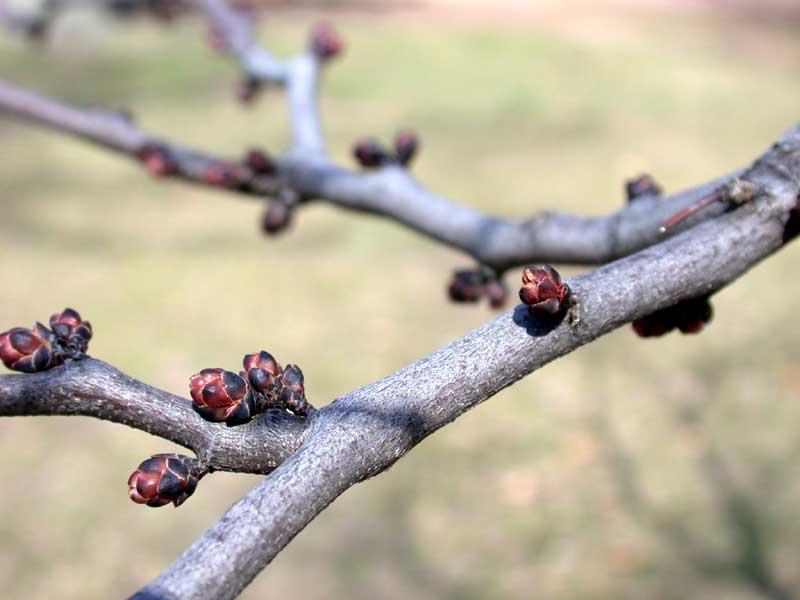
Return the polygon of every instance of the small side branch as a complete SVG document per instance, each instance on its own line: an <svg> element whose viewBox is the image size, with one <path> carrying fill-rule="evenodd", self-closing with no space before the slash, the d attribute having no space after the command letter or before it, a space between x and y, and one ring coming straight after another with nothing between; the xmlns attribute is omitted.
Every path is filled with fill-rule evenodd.
<svg viewBox="0 0 800 600"><path fill-rule="evenodd" d="M95 359L87 358L70 362L40 373L13 375L0 375L0 416L65 415L82 415L123 424L149 433L193 450L210 469L264 474L275 468L298 448L306 435L307 422L280 411L267 411L249 424L233 427L205 421L193 409L190 401L133 379L110 365Z"/></svg>

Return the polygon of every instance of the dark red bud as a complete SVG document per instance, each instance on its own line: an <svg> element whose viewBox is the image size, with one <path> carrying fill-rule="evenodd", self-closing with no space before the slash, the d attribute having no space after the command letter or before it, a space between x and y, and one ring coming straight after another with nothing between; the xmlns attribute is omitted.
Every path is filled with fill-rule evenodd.
<svg viewBox="0 0 800 600"><path fill-rule="evenodd" d="M72 308L67 308L60 313L52 315L50 319L50 326L57 339L71 351L83 354L87 349L93 334L91 325L88 321L83 321L79 313Z"/></svg>
<svg viewBox="0 0 800 600"><path fill-rule="evenodd" d="M374 139L365 139L357 142L353 148L353 155L361 166L365 168L377 168L389 161L389 156L382 146Z"/></svg>
<svg viewBox="0 0 800 600"><path fill-rule="evenodd" d="M144 163L146 167L153 175L160 176L169 176L178 172L177 164L171 155L167 147L157 144L146 144L136 151L137 157Z"/></svg>
<svg viewBox="0 0 800 600"><path fill-rule="evenodd" d="M282 383L279 379L282 373L281 367L272 355L265 351L244 356L243 365L248 377L249 382L252 388L262 393L277 393L276 386L282 386Z"/></svg>
<svg viewBox="0 0 800 600"><path fill-rule="evenodd" d="M485 290L485 281L480 271L468 270L456 272L448 288L448 293L449 297L453 302L466 303L478 302L484 294Z"/></svg>
<svg viewBox="0 0 800 600"><path fill-rule="evenodd" d="M52 343L52 333L38 322L33 329L15 328L0 334L0 359L9 369L29 373L43 371L63 361L53 352Z"/></svg>
<svg viewBox="0 0 800 600"><path fill-rule="evenodd" d="M662 190L651 175L647 174L643 174L626 182L626 190L627 200L629 203L646 196L661 196Z"/></svg>
<svg viewBox="0 0 800 600"><path fill-rule="evenodd" d="M570 291L567 285L563 283L559 274L553 267L546 265L541 267L527 267L523 270L522 279L523 285L519 292L521 301L528 305L529 314L537 316L548 316L552 317L561 314L566 308Z"/></svg>
<svg viewBox="0 0 800 600"><path fill-rule="evenodd" d="M400 165L407 166L415 155L419 147L419 141L416 133L410 130L405 130L397 133L395 137L394 144L397 160Z"/></svg>
<svg viewBox="0 0 800 600"><path fill-rule="evenodd" d="M200 467L199 461L182 455L174 454L157 454L140 464L128 479L129 496L134 502L152 507L159 507L171 503L178 507L194 493L200 478L205 475L206 471Z"/></svg>
<svg viewBox="0 0 800 600"><path fill-rule="evenodd" d="M281 376L282 388L280 397L289 411L296 415L305 417L313 410L313 406L307 402L305 395L304 384L304 377L300 368L296 365L288 364L285 368Z"/></svg>
<svg viewBox="0 0 800 600"><path fill-rule="evenodd" d="M713 316L713 309L707 296L698 298L688 299L634 321L631 325L639 337L658 337L677 329L686 334L695 334L700 332Z"/></svg>
<svg viewBox="0 0 800 600"><path fill-rule="evenodd" d="M237 97L240 102L244 104L249 104L253 102L263 90L263 85L259 80L248 77L241 81L237 89Z"/></svg>
<svg viewBox="0 0 800 600"><path fill-rule="evenodd" d="M284 202L276 201L270 201L263 215L261 223L262 231L270 236L284 231L291 223L293 212L292 208Z"/></svg>
<svg viewBox="0 0 800 600"><path fill-rule="evenodd" d="M235 373L217 368L204 369L190 378L190 391L195 410L206 420L217 422L224 422L230 426L241 424L250 420L256 414L255 400L245 379Z"/></svg>
<svg viewBox="0 0 800 600"><path fill-rule="evenodd" d="M320 60L325 61L332 59L342 53L344 47L344 43L340 35L330 23L322 22L315 26L311 35L311 50Z"/></svg>
<svg viewBox="0 0 800 600"><path fill-rule="evenodd" d="M504 307L508 299L508 293L507 289L500 280L495 280L488 282L484 288L484 292L489 302L491 308L498 310Z"/></svg>
<svg viewBox="0 0 800 600"><path fill-rule="evenodd" d="M275 165L268 153L258 149L250 149L245 156L244 161L245 166L251 169L256 175L273 175L276 171Z"/></svg>

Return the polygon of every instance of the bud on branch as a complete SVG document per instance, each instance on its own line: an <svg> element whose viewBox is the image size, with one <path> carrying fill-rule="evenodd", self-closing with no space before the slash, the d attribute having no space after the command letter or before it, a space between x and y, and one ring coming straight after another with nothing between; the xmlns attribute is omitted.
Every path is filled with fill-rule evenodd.
<svg viewBox="0 0 800 600"><path fill-rule="evenodd" d="M269 408L284 409L298 416L305 417L313 410L313 406L305 400L304 377L300 367L288 364L284 370L269 352L262 351L243 357L244 370L239 374L217 368L204 369L190 378L190 391L195 409L204 419L215 422L224 422L229 426L239 425L249 421L258 414Z"/></svg>
<svg viewBox="0 0 800 600"><path fill-rule="evenodd" d="M78 359L84 356L92 335L92 329L90 323L83 321L76 310L68 308L58 314L52 315L50 319L51 330L38 322L30 329L16 327L0 334L0 359L9 369L27 373L40 372L62 364L66 359Z"/></svg>
<svg viewBox="0 0 800 600"><path fill-rule="evenodd" d="M677 329L686 334L692 334L699 333L712 318L713 310L707 295L699 298L688 299L639 319L632 323L633 330L641 337L659 337Z"/></svg>
<svg viewBox="0 0 800 600"><path fill-rule="evenodd" d="M566 310L570 293L569 287L563 283L559 274L553 266L545 265L541 267L527 267L523 270L522 279L523 285L519 292L520 300L526 304L530 315L547 318L555 318L563 315Z"/></svg>
<svg viewBox="0 0 800 600"><path fill-rule="evenodd" d="M150 507L159 507L171 503L178 507L193 494L199 481L207 472L198 460L180 454L157 454L143 462L139 466L131 475L128 481L129 491L129 496L134 503L145 504Z"/></svg>

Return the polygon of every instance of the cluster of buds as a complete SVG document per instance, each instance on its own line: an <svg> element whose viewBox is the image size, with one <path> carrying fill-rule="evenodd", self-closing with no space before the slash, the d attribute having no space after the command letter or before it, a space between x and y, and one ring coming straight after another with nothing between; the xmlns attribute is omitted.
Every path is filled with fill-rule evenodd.
<svg viewBox="0 0 800 600"><path fill-rule="evenodd" d="M77 311L68 308L60 313L52 315L50 319L51 330L38 322L30 329L16 327L0 334L0 359L9 369L27 373L40 372L62 364L65 360L81 358L85 353L92 335L91 324L82 320Z"/></svg>
<svg viewBox="0 0 800 600"><path fill-rule="evenodd" d="M325 22L321 22L316 25L312 31L310 38L310 47L313 54L321 61L327 61L336 57L341 54L344 48L344 43L342 38L333 26L329 23Z"/></svg>
<svg viewBox="0 0 800 600"><path fill-rule="evenodd" d="M651 175L647 174L643 174L633 179L627 181L625 185L626 196L629 203L648 196L662 196L662 189Z"/></svg>
<svg viewBox="0 0 800 600"><path fill-rule="evenodd" d="M152 143L146 143L138 149L135 153L137 157L154 176L165 177L177 174L179 170L177 162L168 148L162 144Z"/></svg>
<svg viewBox="0 0 800 600"><path fill-rule="evenodd" d="M570 289L562 280L556 269L548 265L538 267L526 267L522 274L522 286L519 292L519 296L522 302L527 305L529 314L538 318L553 319L561 317L565 314L569 304Z"/></svg>
<svg viewBox="0 0 800 600"><path fill-rule="evenodd" d="M393 150L388 150L377 140L370 138L359 140L353 147L353 154L358 163L364 168L372 169L391 164L396 164L407 167L416 154L420 144L417 134L410 130L401 130L395 136Z"/></svg>
<svg viewBox="0 0 800 600"><path fill-rule="evenodd" d="M157 454L141 463L128 479L129 495L130 499L137 504L145 504L150 507L158 507L173 503L177 508L193 494L199 481L207 472L198 460L180 454Z"/></svg>
<svg viewBox="0 0 800 600"><path fill-rule="evenodd" d="M190 391L195 409L204 419L215 422L224 422L229 426L239 425L249 421L258 414L269 408L285 409L296 415L306 417L313 408L306 400L304 388L304 378L301 369L294 365L287 365L283 370L272 355L264 351L244 356L243 365L245 369L238 374L218 368L204 369L190 378Z"/></svg>
<svg viewBox="0 0 800 600"><path fill-rule="evenodd" d="M464 270L455 272L448 288L448 296L453 302L462 303L475 303L485 297L493 309L500 309L506 304L508 296L506 287L493 270L486 268L476 270Z"/></svg>
<svg viewBox="0 0 800 600"><path fill-rule="evenodd" d="M632 326L637 335L641 337L659 337L677 329L685 334L698 334L713 317L713 309L707 295L702 297L685 300L674 305L658 311L633 322Z"/></svg>

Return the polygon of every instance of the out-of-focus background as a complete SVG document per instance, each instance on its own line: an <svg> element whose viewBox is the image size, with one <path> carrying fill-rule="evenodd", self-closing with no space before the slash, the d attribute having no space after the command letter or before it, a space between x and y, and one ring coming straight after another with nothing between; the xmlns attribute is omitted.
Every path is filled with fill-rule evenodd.
<svg viewBox="0 0 800 600"><path fill-rule="evenodd" d="M459 598L800 598L800 473L799 279L792 274L800 249L791 246L714 298L716 318L703 334L641 341L626 327L528 377L427 440L390 471L348 492L305 530L244 593L243 598ZM414 127L424 140L414 171L431 189L488 212L520 218L544 209L603 215L623 204L622 181L646 170L674 192L750 162L800 117L800 13L789 2L593 1L455 2L375 3L269 11L259 31L264 42L282 56L298 51L317 18L330 18L347 38L346 54L326 71L322 105L330 149L346 165L352 140L368 134L389 139L397 128ZM243 354L262 348L303 367L311 400L318 404L395 371L495 316L484 306L456 306L446 301L444 289L452 269L472 266L462 256L388 222L317 205L301 210L291 232L272 240L258 234L259 202L148 177L136 164L92 146L0 116L0 329L44 319L65 306L75 307L95 325L91 354L148 383L186 396L188 376L205 366L236 368ZM206 479L182 508L145 509L127 499L126 477L148 455L178 448L126 427L81 418L14 418L0 421L0 589L4 598L123 598L153 577L258 481L256 476L219 473ZM189 17L166 28L148 20L120 23L84 10L65 14L43 45L5 34L0 37L0 77L70 102L131 109L142 126L174 140L234 156L254 144L281 152L288 134L283 94L274 90L245 110L232 97L239 69L206 47L203 21ZM518 272L507 279L515 291Z"/></svg>

